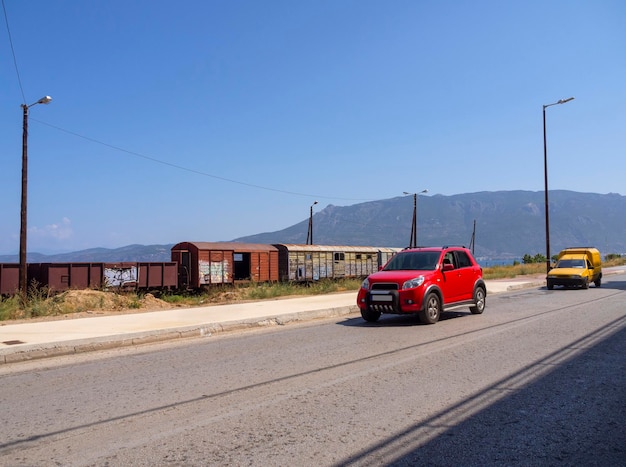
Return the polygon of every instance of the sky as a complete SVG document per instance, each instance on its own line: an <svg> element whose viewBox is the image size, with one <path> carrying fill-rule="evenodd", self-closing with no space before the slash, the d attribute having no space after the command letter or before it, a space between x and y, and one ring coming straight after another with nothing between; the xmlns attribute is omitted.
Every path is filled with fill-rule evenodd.
<svg viewBox="0 0 626 467"><path fill-rule="evenodd" d="M3 0L0 33L0 254L15 254L19 251L23 117L22 104L28 106L28 251L47 253L190 241L222 241L285 228L308 219L311 205L316 213L329 205L346 206L428 190L427 196L507 190L544 191L543 106L571 97L575 100L545 108L549 190L626 194L626 3L622 0L464 0L189 0L177 2L154 0ZM47 105L33 104L48 94L53 100Z"/></svg>

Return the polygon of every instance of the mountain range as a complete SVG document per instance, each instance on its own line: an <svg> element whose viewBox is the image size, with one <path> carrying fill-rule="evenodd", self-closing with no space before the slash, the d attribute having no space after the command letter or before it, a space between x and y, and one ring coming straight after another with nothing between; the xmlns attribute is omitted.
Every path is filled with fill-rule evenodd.
<svg viewBox="0 0 626 467"><path fill-rule="evenodd" d="M545 199L543 191L499 191L450 195L417 196L417 245L442 245L449 244L470 246L472 241L476 257L507 260L520 258L527 254L533 255L546 253ZM598 194L558 190L549 192L549 221L551 256L567 246L595 246L605 255L609 253L624 254L626 250L626 197L618 194ZM313 236L315 245L338 245L404 247L409 245L413 213L413 196L405 196L369 202L346 206L329 205L313 215ZM28 254L28 262L57 262L170 261L171 244L159 245L131 245L116 249L97 248L55 255ZM240 237L232 240L237 242L273 244L280 243L306 244L309 219L281 230ZM216 241L196 232L179 241ZM0 256L0 262L18 262L17 255Z"/></svg>

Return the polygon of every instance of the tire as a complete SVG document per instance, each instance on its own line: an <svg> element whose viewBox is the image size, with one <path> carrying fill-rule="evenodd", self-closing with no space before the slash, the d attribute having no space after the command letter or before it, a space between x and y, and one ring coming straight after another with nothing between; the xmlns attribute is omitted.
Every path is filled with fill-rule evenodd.
<svg viewBox="0 0 626 467"><path fill-rule="evenodd" d="M589 287L589 283L587 279L585 278L582 284L582 288L584 289L588 289Z"/></svg>
<svg viewBox="0 0 626 467"><path fill-rule="evenodd" d="M599 278L594 282L595 286L596 287L601 287L601 278Z"/></svg>
<svg viewBox="0 0 626 467"><path fill-rule="evenodd" d="M421 322L425 324L432 324L436 323L439 319L441 312L441 301L439 297L435 292L431 292L426 297L424 309L418 315Z"/></svg>
<svg viewBox="0 0 626 467"><path fill-rule="evenodd" d="M376 311L369 309L371 308L367 308L365 309L361 309L361 315L364 320L368 322L377 322L381 315L381 312Z"/></svg>
<svg viewBox="0 0 626 467"><path fill-rule="evenodd" d="M554 286L554 285L551 281L547 281L547 289L549 290L553 290Z"/></svg>
<svg viewBox="0 0 626 467"><path fill-rule="evenodd" d="M475 289L473 298L475 305L470 307L471 314L482 314L486 306L486 294L485 290L481 285Z"/></svg>

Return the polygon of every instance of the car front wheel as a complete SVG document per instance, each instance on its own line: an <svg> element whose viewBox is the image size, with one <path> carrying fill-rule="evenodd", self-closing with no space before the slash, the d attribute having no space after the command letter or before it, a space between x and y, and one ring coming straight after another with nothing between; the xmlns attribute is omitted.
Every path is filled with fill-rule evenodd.
<svg viewBox="0 0 626 467"><path fill-rule="evenodd" d="M368 322L377 322L381 315L381 313L370 309L371 308L367 308L365 309L361 309L361 314L363 319Z"/></svg>
<svg viewBox="0 0 626 467"><path fill-rule="evenodd" d="M441 302L438 295L433 292L428 294L426 299L424 308L419 314L419 318L422 323L427 324L432 324L436 323L439 319L441 311Z"/></svg>
<svg viewBox="0 0 626 467"><path fill-rule="evenodd" d="M475 291L473 300L475 305L470 307L471 314L482 314L485 308L486 304L486 293L484 287L477 287Z"/></svg>

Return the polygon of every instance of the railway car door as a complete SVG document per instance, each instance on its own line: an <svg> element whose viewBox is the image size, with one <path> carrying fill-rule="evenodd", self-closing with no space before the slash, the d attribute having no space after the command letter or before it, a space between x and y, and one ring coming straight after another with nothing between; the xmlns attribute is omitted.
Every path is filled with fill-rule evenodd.
<svg viewBox="0 0 626 467"><path fill-rule="evenodd" d="M345 256L345 252L334 252L333 257L334 255L333 268L333 277L338 278L345 277L346 271Z"/></svg>
<svg viewBox="0 0 626 467"><path fill-rule="evenodd" d="M377 271L377 267L378 261L375 262L372 254L365 254L365 263L361 262L361 268L357 271L356 276L366 276L373 273ZM357 260L360 259L361 255L357 255Z"/></svg>
<svg viewBox="0 0 626 467"><path fill-rule="evenodd" d="M233 257L234 265L234 280L247 280L251 278L251 268L250 253L234 253Z"/></svg>
<svg viewBox="0 0 626 467"><path fill-rule="evenodd" d="M178 270L179 280L179 286L184 287L189 287L190 285L191 259L191 255L189 251L180 251L179 254Z"/></svg>

